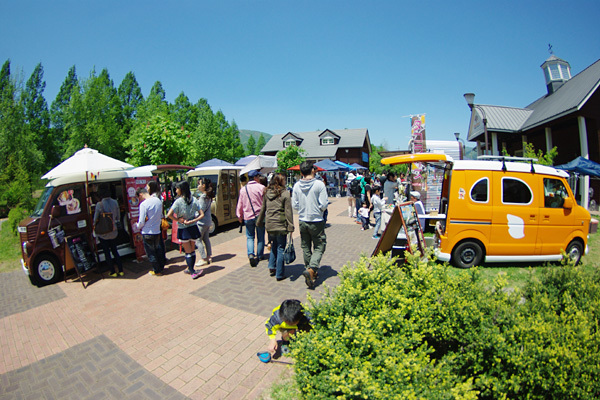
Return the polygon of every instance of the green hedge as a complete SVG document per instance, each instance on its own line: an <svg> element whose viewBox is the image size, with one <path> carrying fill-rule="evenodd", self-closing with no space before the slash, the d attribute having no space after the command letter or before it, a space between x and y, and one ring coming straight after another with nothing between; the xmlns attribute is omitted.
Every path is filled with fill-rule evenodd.
<svg viewBox="0 0 600 400"><path fill-rule="evenodd" d="M585 398L600 398L600 336L598 331L600 275L588 276L579 268L569 265L546 268L536 277L532 274L523 292L506 289L501 277L494 282L483 281L477 268L458 275L449 273L450 267L410 256L407 268L398 267L389 257L379 256L372 258L363 258L353 266L345 266L341 273L341 284L316 303L310 300L309 305L314 330L300 335L291 346L297 384L306 399L410 399Z"/></svg>

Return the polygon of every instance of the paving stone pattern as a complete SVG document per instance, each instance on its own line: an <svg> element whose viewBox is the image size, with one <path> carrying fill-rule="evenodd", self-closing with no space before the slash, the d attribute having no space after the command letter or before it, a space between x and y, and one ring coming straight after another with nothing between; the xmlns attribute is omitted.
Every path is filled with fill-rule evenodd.
<svg viewBox="0 0 600 400"><path fill-rule="evenodd" d="M145 369L120 349L105 336L102 335L22 368L0 375L0 399L49 399L174 399L187 399L183 395Z"/></svg>
<svg viewBox="0 0 600 400"><path fill-rule="evenodd" d="M19 270L4 273L0 275L0 318L2 318L38 307L66 297L65 293L58 285L54 285L38 288L30 284L29 279L20 268Z"/></svg>
<svg viewBox="0 0 600 400"><path fill-rule="evenodd" d="M290 277L283 281L277 282L274 277L269 277L267 260L261 261L257 267L253 268L248 264L190 293L196 296L258 315L269 316L274 308L285 299L296 298L305 301L308 292L315 299L319 299L325 289L324 284L330 287L336 287L340 281L338 274L342 267L349 261L358 260L362 252L370 255L376 243L371 237L371 231L356 232L360 229L358 225L331 225L326 228L327 240L328 244L319 269L319 276L315 290L308 290L303 277L304 266L300 238L293 240L297 257L296 261L291 265L286 265L286 276Z"/></svg>

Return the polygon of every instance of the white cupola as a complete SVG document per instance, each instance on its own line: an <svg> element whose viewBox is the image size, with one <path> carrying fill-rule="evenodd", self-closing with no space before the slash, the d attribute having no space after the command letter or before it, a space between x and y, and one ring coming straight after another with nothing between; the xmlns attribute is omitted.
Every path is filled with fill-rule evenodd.
<svg viewBox="0 0 600 400"><path fill-rule="evenodd" d="M553 93L567 81L571 78L570 66L568 62L559 58L553 54L540 66L544 71L547 89L549 95Z"/></svg>

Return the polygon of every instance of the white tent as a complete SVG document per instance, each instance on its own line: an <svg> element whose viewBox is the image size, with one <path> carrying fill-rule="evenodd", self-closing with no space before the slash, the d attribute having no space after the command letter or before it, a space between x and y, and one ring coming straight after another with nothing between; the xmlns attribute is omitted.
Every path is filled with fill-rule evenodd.
<svg viewBox="0 0 600 400"><path fill-rule="evenodd" d="M240 175L247 173L252 170L259 170L261 173L266 174L273 171L277 168L277 156L271 156L259 155L253 160L248 164L241 169Z"/></svg>
<svg viewBox="0 0 600 400"><path fill-rule="evenodd" d="M124 162L110 157L100 153L94 149L85 147L78 151L72 156L45 174L41 179L51 179L69 176L81 181L85 181L93 176L99 176L102 172L122 170L133 168L133 165Z"/></svg>

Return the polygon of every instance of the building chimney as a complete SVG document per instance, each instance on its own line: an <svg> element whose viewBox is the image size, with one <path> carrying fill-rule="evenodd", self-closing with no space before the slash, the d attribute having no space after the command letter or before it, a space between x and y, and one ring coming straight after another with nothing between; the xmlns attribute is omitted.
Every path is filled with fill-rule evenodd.
<svg viewBox="0 0 600 400"><path fill-rule="evenodd" d="M552 53L551 56L540 66L544 71L548 95L550 95L560 88L563 84L571 78L570 66L568 62L557 57Z"/></svg>

